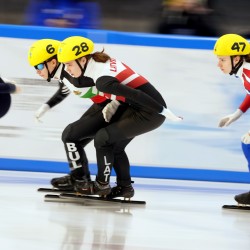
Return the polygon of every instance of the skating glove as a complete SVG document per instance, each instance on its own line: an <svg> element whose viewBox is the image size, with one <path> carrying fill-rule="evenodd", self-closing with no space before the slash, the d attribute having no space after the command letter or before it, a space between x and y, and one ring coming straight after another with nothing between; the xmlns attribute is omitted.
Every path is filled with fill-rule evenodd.
<svg viewBox="0 0 250 250"><path fill-rule="evenodd" d="M247 132L247 133L242 136L241 141L245 144L250 144L250 131Z"/></svg>
<svg viewBox="0 0 250 250"><path fill-rule="evenodd" d="M166 119L173 121L181 121L184 119L181 117L177 116L169 109L164 108L162 112L160 114L166 117Z"/></svg>
<svg viewBox="0 0 250 250"><path fill-rule="evenodd" d="M114 100L112 101L105 106L102 111L103 115L104 118L106 122L110 122L111 119L113 115L114 115L118 108L120 104L117 100Z"/></svg>
<svg viewBox="0 0 250 250"><path fill-rule="evenodd" d="M231 123L235 121L239 118L240 118L243 113L240 109L238 109L232 114L228 115L224 117L219 121L219 125L217 126L222 127L229 126Z"/></svg>
<svg viewBox="0 0 250 250"><path fill-rule="evenodd" d="M50 108L51 107L47 104L42 104L42 105L35 113L35 117L37 121L41 121L40 119Z"/></svg>

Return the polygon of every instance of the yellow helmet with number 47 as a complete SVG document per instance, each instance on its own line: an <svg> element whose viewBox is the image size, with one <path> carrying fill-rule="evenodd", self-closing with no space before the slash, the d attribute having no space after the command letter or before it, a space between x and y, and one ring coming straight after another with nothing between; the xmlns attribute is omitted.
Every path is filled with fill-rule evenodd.
<svg viewBox="0 0 250 250"><path fill-rule="evenodd" d="M94 48L94 42L89 39L84 37L78 36L71 36L73 37L69 37L62 41L59 47L58 52L58 61L62 63L69 62L90 54L93 52Z"/></svg>
<svg viewBox="0 0 250 250"><path fill-rule="evenodd" d="M214 49L214 54L220 56L228 56L245 55L250 54L250 45L248 41L246 39L239 35L235 34L225 34L219 38L215 44Z"/></svg>
<svg viewBox="0 0 250 250"><path fill-rule="evenodd" d="M54 56L57 55L59 44L60 46L60 41L51 39L42 39L33 43L30 48L28 52L28 60L31 66L35 66L41 63L43 63L45 62Z"/></svg>

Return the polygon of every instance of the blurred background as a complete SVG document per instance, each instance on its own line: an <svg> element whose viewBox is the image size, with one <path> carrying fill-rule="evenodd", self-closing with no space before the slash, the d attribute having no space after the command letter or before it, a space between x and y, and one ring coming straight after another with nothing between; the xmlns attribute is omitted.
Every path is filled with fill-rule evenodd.
<svg viewBox="0 0 250 250"><path fill-rule="evenodd" d="M250 31L249 27L250 17L250 0L149 0L86 0L7 0L9 1L0 0L0 23L5 24L32 25L59 27L69 27L93 29L100 29L121 31L187 35L208 36L219 36L225 33L237 33L250 38Z"/></svg>

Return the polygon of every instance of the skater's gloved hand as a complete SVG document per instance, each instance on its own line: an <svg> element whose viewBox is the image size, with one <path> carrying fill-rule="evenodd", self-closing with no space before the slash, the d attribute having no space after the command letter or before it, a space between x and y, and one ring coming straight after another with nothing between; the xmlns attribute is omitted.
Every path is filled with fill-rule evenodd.
<svg viewBox="0 0 250 250"><path fill-rule="evenodd" d="M42 105L35 113L35 117L37 121L41 122L40 118L50 109L50 106L47 104L42 104Z"/></svg>
<svg viewBox="0 0 250 250"><path fill-rule="evenodd" d="M111 119L113 115L114 115L118 108L120 104L117 100L114 100L112 101L106 105L102 111L103 115L104 118L106 122L110 122Z"/></svg>
<svg viewBox="0 0 250 250"><path fill-rule="evenodd" d="M242 136L241 141L245 144L250 144L250 131L247 132L247 133Z"/></svg>
<svg viewBox="0 0 250 250"><path fill-rule="evenodd" d="M235 121L239 118L240 118L243 113L240 109L238 109L232 114L228 115L224 117L219 121L219 125L217 126L222 127L229 126L231 123Z"/></svg>
<svg viewBox="0 0 250 250"><path fill-rule="evenodd" d="M184 118L175 115L170 109L166 108L164 108L162 112L160 114L166 117L166 119L173 121L182 121L183 119Z"/></svg>

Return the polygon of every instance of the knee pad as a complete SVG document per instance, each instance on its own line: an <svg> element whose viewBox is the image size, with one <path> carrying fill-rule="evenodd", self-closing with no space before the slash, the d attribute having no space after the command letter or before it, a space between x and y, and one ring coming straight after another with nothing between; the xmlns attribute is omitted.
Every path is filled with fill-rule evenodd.
<svg viewBox="0 0 250 250"><path fill-rule="evenodd" d="M96 148L100 148L106 146L108 146L109 135L106 129L104 128L102 129L100 129L96 134L94 140L94 145Z"/></svg>

